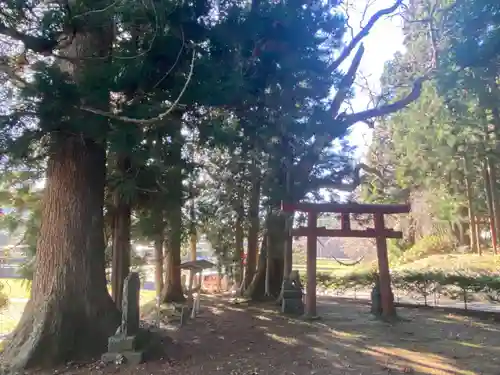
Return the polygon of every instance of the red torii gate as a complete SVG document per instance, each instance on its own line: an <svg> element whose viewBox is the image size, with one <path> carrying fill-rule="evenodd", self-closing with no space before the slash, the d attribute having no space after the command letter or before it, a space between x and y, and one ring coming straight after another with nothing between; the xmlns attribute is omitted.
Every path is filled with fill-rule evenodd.
<svg viewBox="0 0 500 375"><path fill-rule="evenodd" d="M376 242L379 274L382 311L383 316L390 317L394 315L395 311L391 285L386 238L402 238L402 232L385 228L384 214L401 214L410 212L410 204L387 204L327 203L305 203L289 204L282 202L282 211L292 213L296 211L307 212L308 216L308 226L293 229L291 233L292 237L299 236L307 236L307 275L306 298L306 315L310 317L316 317L316 277L317 237L338 237L375 238ZM341 213L341 229L329 229L317 226L318 213ZM371 214L374 218L374 227L362 230L351 229L350 214Z"/></svg>

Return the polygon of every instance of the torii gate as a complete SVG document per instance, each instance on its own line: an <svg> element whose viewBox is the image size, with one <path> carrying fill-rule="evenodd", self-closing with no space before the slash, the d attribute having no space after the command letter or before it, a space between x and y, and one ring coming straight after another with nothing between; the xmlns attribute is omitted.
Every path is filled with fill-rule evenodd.
<svg viewBox="0 0 500 375"><path fill-rule="evenodd" d="M296 211L307 212L308 216L308 226L293 229L291 233L292 237L299 236L307 236L307 275L306 298L306 316L313 317L317 316L316 299L316 269L317 247L317 237L337 237L376 238L377 255L379 272L382 313L386 318L395 315L395 310L391 285L386 238L402 238L402 232L385 228L384 214L401 214L410 212L410 205L388 204L326 203L305 203L289 204L282 202L282 211L292 213ZM341 229L327 229L323 227L317 227L318 213L341 213ZM351 229L350 214L372 214L374 218L374 227L362 230Z"/></svg>

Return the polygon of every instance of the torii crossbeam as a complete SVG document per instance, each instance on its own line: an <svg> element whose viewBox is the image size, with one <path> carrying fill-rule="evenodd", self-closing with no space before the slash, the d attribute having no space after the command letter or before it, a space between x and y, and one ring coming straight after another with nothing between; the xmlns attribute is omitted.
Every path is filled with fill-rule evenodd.
<svg viewBox="0 0 500 375"><path fill-rule="evenodd" d="M306 316L313 317L317 316L316 299L316 268L317 246L317 237L342 237L375 238L376 242L382 307L382 316L387 317L395 316L395 310L391 285L386 238L402 238L402 232L385 228L384 215L410 213L410 205L404 204L391 205L381 204L331 203L302 203L292 204L282 203L282 211L292 213L296 211L307 212L308 216L308 223L307 227L294 228L291 233L292 237L299 236L307 236L307 275L306 298ZM341 213L341 229L327 229L323 227L317 227L318 213ZM374 219L374 228L359 230L351 229L350 214L372 214Z"/></svg>

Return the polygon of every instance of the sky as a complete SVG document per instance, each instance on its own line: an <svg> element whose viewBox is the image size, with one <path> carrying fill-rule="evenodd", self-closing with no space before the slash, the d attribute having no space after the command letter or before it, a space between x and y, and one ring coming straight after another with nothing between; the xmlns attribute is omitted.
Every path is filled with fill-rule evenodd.
<svg viewBox="0 0 500 375"><path fill-rule="evenodd" d="M403 43L403 35L401 27L401 19L396 16L389 18L380 19L368 36L364 39L365 53L359 70L363 76L367 78L368 84L373 91L377 92L380 86L379 83L384 67L385 62L391 59L396 52L404 50ZM368 1L372 4L367 10L364 23L365 25L370 16L379 10L391 6L395 0L350 0L355 8L350 13L350 19L349 23L353 26L355 32L359 31L359 25L363 15L364 8ZM366 150L371 138L371 130L364 124L357 124L352 127L350 135L347 138L352 144L358 147L355 157L361 157ZM357 111L366 109L369 99L367 92L363 92L358 86L354 89L356 94L353 104L354 109ZM359 82L364 82L358 78Z"/></svg>

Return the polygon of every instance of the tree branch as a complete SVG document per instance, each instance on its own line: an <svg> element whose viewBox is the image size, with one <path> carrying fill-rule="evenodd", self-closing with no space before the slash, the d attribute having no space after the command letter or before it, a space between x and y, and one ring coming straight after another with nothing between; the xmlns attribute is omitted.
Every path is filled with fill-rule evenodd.
<svg viewBox="0 0 500 375"><path fill-rule="evenodd" d="M364 53L364 47L362 43L355 55L347 72L342 79L337 92L332 102L330 109L332 112L332 116L334 119L338 118L338 114L342 105L346 98L353 84ZM332 136L328 133L316 135L314 142L309 148L309 149L296 166L297 175L305 176L309 176L321 153L326 146L332 141ZM299 195L306 190L306 185L302 185L300 189ZM307 185L307 180L303 182Z"/></svg>
<svg viewBox="0 0 500 375"><path fill-rule="evenodd" d="M194 69L194 65L196 53L195 49L193 49L191 64L189 73L183 88L174 102L166 111L152 118L146 119L138 119L119 115L97 109L89 107L80 106L80 109L91 113L104 116L108 118L125 122L130 123L141 125L150 125L160 121L167 117L171 113L176 109L178 109L183 106L179 104L180 100L184 94L191 80L193 73Z"/></svg>
<svg viewBox="0 0 500 375"><path fill-rule="evenodd" d="M390 15L400 7L404 0L396 0L394 4L390 7L382 9L377 12L370 18L368 22L355 36L342 51L339 57L330 65L330 69L333 71L338 69L341 64L346 60L351 53L356 47L370 32L379 19L386 15Z"/></svg>
<svg viewBox="0 0 500 375"><path fill-rule="evenodd" d="M326 178L327 179L317 179L316 184L319 187L327 188L347 192L352 192L363 183L363 177L360 171L364 171L381 179L383 178L380 172L375 168L369 166L363 163L358 163L354 169L351 177L353 182L349 183L346 183L343 181L345 177L338 179L334 180Z"/></svg>
<svg viewBox="0 0 500 375"><path fill-rule="evenodd" d="M430 79L430 75L426 75L415 79L412 89L408 95L398 101L376 108L374 108L352 114L342 114L337 118L342 122L343 126L348 127L358 122L363 122L370 124L369 119L384 116L399 111L418 99L421 93L423 84L426 81Z"/></svg>

